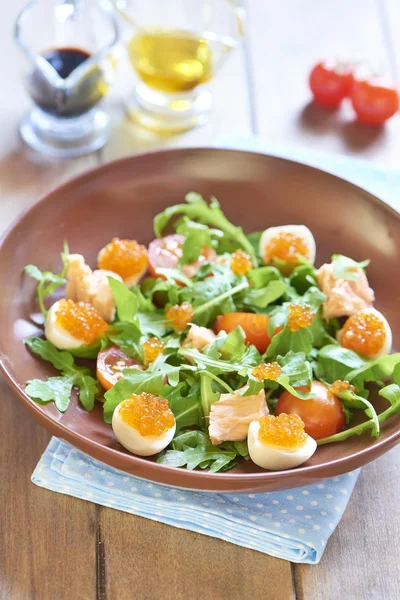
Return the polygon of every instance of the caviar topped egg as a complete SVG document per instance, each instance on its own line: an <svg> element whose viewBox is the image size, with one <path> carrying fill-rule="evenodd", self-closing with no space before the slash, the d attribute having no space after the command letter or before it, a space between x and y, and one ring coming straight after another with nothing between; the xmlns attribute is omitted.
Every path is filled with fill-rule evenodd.
<svg viewBox="0 0 400 600"><path fill-rule="evenodd" d="M300 465L308 460L314 453L317 447L316 441L305 432L303 420L296 414L288 414L282 413L278 416L268 415L251 422L248 431L248 444L249 454L252 461L263 469L274 470L280 470L289 469Z"/></svg>
<svg viewBox="0 0 400 600"><path fill-rule="evenodd" d="M381 312L373 308L366 308L349 317L345 322L342 329L337 333L337 338L341 346L354 351L371 359L391 353L392 341L392 334L390 326L388 322Z"/></svg>
<svg viewBox="0 0 400 600"><path fill-rule="evenodd" d="M263 232L260 239L259 250L260 255L266 264L274 264L279 267L284 263L290 263L286 266L286 270L293 268L299 264L302 258L312 263L315 261L316 249L315 240L310 230L305 225L283 225L285 226L270 227Z"/></svg>
<svg viewBox="0 0 400 600"><path fill-rule="evenodd" d="M52 305L47 314L45 322L45 334L47 339L57 348L61 350L78 348L83 345L88 345L94 342L102 336L108 326L107 322L103 319L92 305L81 302L76 303L70 299L61 299Z"/></svg>
<svg viewBox="0 0 400 600"><path fill-rule="evenodd" d="M169 407L168 401L152 394L146 393L133 394L127 399L121 402L115 410L112 419L112 426L114 433L121 445L134 454L141 456L149 456L159 453L169 445L174 436L176 428L175 417Z"/></svg>
<svg viewBox="0 0 400 600"><path fill-rule="evenodd" d="M146 272L148 267L148 255L146 247L141 245L135 240L113 238L111 242L101 249L98 255L98 268L102 270L111 271L121 277L125 284L129 287L136 284Z"/></svg>

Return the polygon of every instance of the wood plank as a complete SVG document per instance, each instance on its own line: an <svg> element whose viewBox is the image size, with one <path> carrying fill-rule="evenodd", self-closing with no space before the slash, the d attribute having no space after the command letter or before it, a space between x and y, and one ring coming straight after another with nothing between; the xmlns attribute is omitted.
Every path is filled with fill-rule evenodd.
<svg viewBox="0 0 400 600"><path fill-rule="evenodd" d="M133 591L139 600L151 600L155 598L173 598L181 600L203 597L209 600L241 600L245 598L283 600L288 600L294 597L289 563L218 540L153 522L136 516L118 513L110 509L102 509L102 531L106 544L105 582L108 599L131 600Z"/></svg>
<svg viewBox="0 0 400 600"><path fill-rule="evenodd" d="M398 506L400 491L400 483L397 475L400 457L400 448L396 448L379 459L363 468L353 494L343 518L328 544L321 563L315 566L302 565L296 567L296 591L298 600L318 600L322 597L326 600L365 600L400 599L400 582L398 561L399 549L400 512Z"/></svg>
<svg viewBox="0 0 400 600"><path fill-rule="evenodd" d="M312 0L282 0L276 3L248 0L252 70L254 75L258 134L268 140L373 159L379 163L395 167L399 164L398 141L400 137L400 115L395 116L384 128L370 128L356 123L349 101L336 111L319 108L312 103L307 81L310 68L322 58L337 56L352 59L363 59L383 65L384 72L391 73L391 66L385 42L385 33L380 24L380 9L376 0L327 0L319 3Z"/></svg>
<svg viewBox="0 0 400 600"><path fill-rule="evenodd" d="M3 550L0 565L0 598L6 600L51 599L93 599L96 595L96 508L90 504L38 488L30 482L30 475L51 436L27 414L3 381L0 381L0 395L2 399L2 415L0 423L2 450L0 457L0 500L2 508L0 512L0 546ZM2 231L28 205L67 177L97 163L96 155L73 161L55 161L42 158L23 145L18 134L18 123L29 103L22 86L22 72L19 67L19 55L9 35L17 14L26 1L17 0L2 7L2 19L0 23L0 54L7 58L0 73L0 85L3 92L0 98L1 137L0 142L0 222Z"/></svg>
<svg viewBox="0 0 400 600"><path fill-rule="evenodd" d="M2 442L2 451L0 455L0 501L2 508L0 512L0 546L3 550L0 565L0 600L60 599L68 600L72 598L89 600L95 598L96 588L96 510L94 505L39 488L30 482L30 476L51 436L29 416L14 396L9 391L4 382L0 380L0 393L2 400L2 417L0 421L0 434Z"/></svg>

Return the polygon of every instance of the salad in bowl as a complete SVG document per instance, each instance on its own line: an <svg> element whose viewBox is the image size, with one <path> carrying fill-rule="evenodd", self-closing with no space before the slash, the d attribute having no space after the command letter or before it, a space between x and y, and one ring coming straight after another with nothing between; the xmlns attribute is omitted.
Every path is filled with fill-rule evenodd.
<svg viewBox="0 0 400 600"><path fill-rule="evenodd" d="M355 435L379 436L381 424L400 409L400 354L391 354L392 336L387 318L374 307L375 296L365 273L369 261L357 262L343 255L334 255L329 263L315 267L316 242L311 231L304 225L284 225L246 234L226 218L214 196L208 202L194 191L186 196L186 202L169 207L154 218L154 240L146 247L136 240L115 238L98 251L96 270L86 263L84 255L70 252L66 243L62 256L63 266L61 273L42 272L38 266L26 265L25 273L37 280L37 298L44 317L44 335L24 340L30 351L52 364L60 374L45 380L28 380L25 392L39 404L54 402L59 412L67 411L73 388L77 388L80 405L89 412L97 401L103 403L103 415L121 445L135 456L158 456L157 462L173 467L219 471L231 469L238 461L251 460L262 469L283 470L297 467L310 459L319 445L336 443ZM387 407L378 413L374 405L374 393L384 399ZM57 288L64 296L54 301Z"/></svg>

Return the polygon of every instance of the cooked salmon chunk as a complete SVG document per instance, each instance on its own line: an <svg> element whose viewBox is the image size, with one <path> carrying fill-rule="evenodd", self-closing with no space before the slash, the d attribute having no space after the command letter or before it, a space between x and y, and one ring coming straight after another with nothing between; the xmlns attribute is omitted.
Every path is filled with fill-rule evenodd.
<svg viewBox="0 0 400 600"><path fill-rule="evenodd" d="M332 264L324 264L318 270L316 274L318 283L321 290L327 298L323 304L323 318L327 320L336 317L351 316L359 311L372 306L374 299L374 292L370 287L366 276L363 270L357 266L354 271L357 275L357 280L349 280L341 278L335 278Z"/></svg>
<svg viewBox="0 0 400 600"><path fill-rule="evenodd" d="M114 319L115 313L115 304L112 291L107 278L109 275L122 282L122 278L118 275L110 271L102 270L98 270L92 271L90 267L86 264L83 256L79 254L71 254L68 258L69 262L68 267L66 293L67 297L76 302L80 301L91 304L98 312L103 319L110 322Z"/></svg>
<svg viewBox="0 0 400 600"><path fill-rule="evenodd" d="M210 414L209 433L211 441L215 445L219 444L224 441L242 441L247 438L249 425L253 420L257 420L267 415L269 411L266 403L264 388L256 395L242 396L238 393L232 394L221 394L220 399L216 402L212 404ZM244 388L236 391L241 392Z"/></svg>
<svg viewBox="0 0 400 600"><path fill-rule="evenodd" d="M214 332L210 329L192 324L190 328L184 343L185 346L194 346L197 350L201 351L204 347L210 343L215 340L216 336Z"/></svg>

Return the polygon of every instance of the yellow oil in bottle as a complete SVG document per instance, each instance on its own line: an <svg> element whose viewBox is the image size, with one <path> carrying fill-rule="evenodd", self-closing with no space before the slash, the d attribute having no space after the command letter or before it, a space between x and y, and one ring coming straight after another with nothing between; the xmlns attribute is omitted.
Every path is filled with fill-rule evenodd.
<svg viewBox="0 0 400 600"><path fill-rule="evenodd" d="M152 89L168 93L181 93L188 92L211 79L213 75L214 52L209 41L184 31L147 30L138 33L130 41L128 45L128 53L133 66L144 83Z"/></svg>

